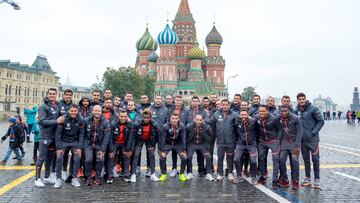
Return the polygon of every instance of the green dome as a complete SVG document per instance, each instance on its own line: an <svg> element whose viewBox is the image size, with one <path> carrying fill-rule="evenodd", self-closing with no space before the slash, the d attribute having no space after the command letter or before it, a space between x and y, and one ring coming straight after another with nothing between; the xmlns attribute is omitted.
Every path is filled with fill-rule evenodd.
<svg viewBox="0 0 360 203"><path fill-rule="evenodd" d="M136 46L136 47L138 51L143 50L156 50L158 46L155 39L150 35L148 28L147 27L145 32L139 40L137 41Z"/></svg>
<svg viewBox="0 0 360 203"><path fill-rule="evenodd" d="M194 46L188 53L188 58L192 60L201 60L205 58L205 54L204 51L199 48L199 44L196 39L194 45Z"/></svg>

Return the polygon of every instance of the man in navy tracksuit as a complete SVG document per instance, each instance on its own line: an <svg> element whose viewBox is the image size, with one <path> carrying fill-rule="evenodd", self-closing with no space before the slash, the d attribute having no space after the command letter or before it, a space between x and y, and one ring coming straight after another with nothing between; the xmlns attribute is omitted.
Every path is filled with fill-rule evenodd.
<svg viewBox="0 0 360 203"><path fill-rule="evenodd" d="M280 106L280 117L278 118L281 125L282 135L281 141L280 162L280 172L284 168L286 168L286 162L289 155L292 157L290 161L291 169L292 187L294 190L298 190L300 185L299 184L299 157L301 144L301 140L303 132L303 129L299 118L294 114L290 112L289 106ZM286 173L280 173L279 186L282 187L287 187L289 184L288 178Z"/></svg>
<svg viewBox="0 0 360 203"><path fill-rule="evenodd" d="M186 124L189 125L189 124L194 122L195 118L197 115L201 115L203 119L203 120L208 119L208 115L205 110L201 107L200 106L200 101L199 97L195 96L193 96L191 100L191 104L190 106ZM198 170L199 175L201 176L205 176L206 174L206 170L205 170L203 153L201 151L197 150L196 152L197 156ZM190 175L189 173L187 179L192 179L193 177L192 173Z"/></svg>
<svg viewBox="0 0 360 203"><path fill-rule="evenodd" d="M260 103L261 97L258 95L254 95L252 98L252 103L249 109L249 115L254 118L258 113L260 105L261 105Z"/></svg>
<svg viewBox="0 0 360 203"><path fill-rule="evenodd" d="M71 183L75 188L80 186L79 180L78 182L77 176L78 170L80 166L80 162L84 141L85 124L85 120L81 116L78 111L78 105L72 104L69 109L67 114L65 115L65 119L64 123L57 126L56 133L55 143L56 143L57 154L56 167L56 174L57 178L53 188L60 188L62 184L61 176L61 172L63 164L64 158L64 152L68 151L72 151L73 163L73 170L69 172L72 177Z"/></svg>
<svg viewBox="0 0 360 203"><path fill-rule="evenodd" d="M268 151L270 148L272 152L273 170L273 188L278 188L278 180L280 159L280 147L281 131L281 127L276 117L269 113L266 105L262 105L259 109L259 114L255 118L258 124L259 142L258 148L259 154L259 168L261 176L258 181L259 184L266 184L267 179L266 176L266 169L267 167L265 162Z"/></svg>
<svg viewBox="0 0 360 203"><path fill-rule="evenodd" d="M215 180L211 174L211 158L209 150L210 137L211 139L213 132L210 126L203 121L203 116L199 114L195 116L195 120L186 127L187 150L188 159L187 162L187 169L188 179L193 179L192 170L192 160L194 152L201 155L201 157L206 159L206 170L205 172L207 180L211 181ZM200 176L200 171L199 174Z"/></svg>
<svg viewBox="0 0 360 203"><path fill-rule="evenodd" d="M54 151L48 150L50 149L55 148L55 132L58 124L64 123L64 117L62 116L59 117L59 104L56 100L57 90L51 87L47 92L47 96L44 100L44 103L39 107L38 112L38 117L40 129L39 152L39 156L36 163L36 179L34 183L35 187L44 187L44 184L41 179L41 169L44 162L46 161L48 164L45 165L45 174L44 183L54 183L54 181L49 179L50 173L51 162L55 156Z"/></svg>
<svg viewBox="0 0 360 203"><path fill-rule="evenodd" d="M245 152L248 152L250 156L250 168L252 180L252 184L256 184L257 159L256 134L257 123L256 120L250 117L247 109L241 109L240 113L240 117L237 122L237 133L238 139L237 144L235 150L235 155L234 159L237 175L233 182L238 183L242 181L241 166L241 158Z"/></svg>
<svg viewBox="0 0 360 203"><path fill-rule="evenodd" d="M156 139L158 139L160 133L160 129L156 121L152 119L152 112L148 109L144 109L142 112L142 120L135 124L134 131L135 149L134 153L134 157L132 161L132 169L136 169L139 160L143 145L147 146L146 147L147 158L149 161L150 176L150 180L155 181L153 182L158 182L159 180L155 173L155 146L157 142ZM131 182L136 183L136 170L132 170Z"/></svg>
<svg viewBox="0 0 360 203"><path fill-rule="evenodd" d="M186 130L184 124L180 121L179 114L173 113L170 118L170 121L164 125L162 129L162 133L159 139L159 146L160 166L161 170L160 181L166 181L167 178L166 173L166 158L167 154L171 151L175 151L177 156L178 154L181 159L181 168L179 178L180 181L185 182L187 179L184 173L186 166L187 162L186 147Z"/></svg>
<svg viewBox="0 0 360 203"><path fill-rule="evenodd" d="M275 105L275 101L274 97L270 96L266 99L266 104L268 108L269 113L274 114L272 115L276 115L273 113L275 113L277 109Z"/></svg>
<svg viewBox="0 0 360 203"><path fill-rule="evenodd" d="M90 186L94 183L91 176L91 172L93 168L93 164L94 156L96 157L95 166L96 173L94 185L101 185L102 183L100 177L104 164L104 157L111 135L111 127L110 123L106 118L102 116L102 107L96 104L92 109L92 115L86 119L85 123L86 127L85 132L84 146L85 152L85 172L87 179L87 185Z"/></svg>
<svg viewBox="0 0 360 203"><path fill-rule="evenodd" d="M174 113L178 115L179 115L179 119L181 123L185 126L187 126L188 119L189 113L189 108L184 106L183 103L182 97L178 95L178 96L175 97L174 105L170 108L168 108L168 112L167 121L168 123L170 120L171 115ZM177 152L174 150L172 150L172 159L173 163L172 168L172 172L170 173L170 177L176 177L177 173Z"/></svg>
<svg viewBox="0 0 360 203"><path fill-rule="evenodd" d="M134 126L133 122L129 120L126 110L121 110L119 115L117 119L116 119L111 122L112 130L112 134L109 145L110 147L109 168L114 168L114 161L119 159L122 164L121 167L124 175L124 182L130 182L130 174L129 170L130 162L134 149ZM109 170L109 177L107 183L111 184L113 180L114 170ZM131 170L137 170L135 168Z"/></svg>
<svg viewBox="0 0 360 203"><path fill-rule="evenodd" d="M311 154L311 159L313 163L314 173L315 178L314 181L314 188L320 189L320 166L319 143L319 132L324 125L324 119L319 110L319 109L314 106L308 101L307 101L304 93L299 93L297 96L298 105L296 110L296 114L300 117L301 123L303 127L304 132L302 137L301 146L301 150L304 161L305 167L305 173L306 177L301 186L311 186L311 178L310 180L311 175L310 156Z"/></svg>
<svg viewBox="0 0 360 203"><path fill-rule="evenodd" d="M232 173L233 169L233 164L235 144L236 122L238 115L231 110L229 101L226 99L221 100L221 110L214 113L211 119L208 121L210 125L216 126L217 147L218 163L218 173L217 180L222 181L224 176L223 163L225 155L226 153L227 165L229 172L227 177L229 181L233 181L235 178Z"/></svg>

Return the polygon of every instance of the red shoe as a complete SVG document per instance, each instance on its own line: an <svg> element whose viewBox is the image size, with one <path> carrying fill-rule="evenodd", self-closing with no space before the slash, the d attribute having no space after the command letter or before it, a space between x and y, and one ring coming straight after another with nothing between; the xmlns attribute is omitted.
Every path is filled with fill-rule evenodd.
<svg viewBox="0 0 360 203"><path fill-rule="evenodd" d="M298 181L292 181L292 189L295 190L299 190L300 189L300 185Z"/></svg>
<svg viewBox="0 0 360 203"><path fill-rule="evenodd" d="M102 185L102 181L100 179L96 179L94 182L95 185Z"/></svg>
<svg viewBox="0 0 360 203"><path fill-rule="evenodd" d="M265 185L267 181L267 179L266 178L262 176L262 178L261 176L257 182L259 184Z"/></svg>
<svg viewBox="0 0 360 203"><path fill-rule="evenodd" d="M288 187L289 187L289 181L284 179L281 179L281 181L280 179L278 183L279 187L283 188Z"/></svg>
<svg viewBox="0 0 360 203"><path fill-rule="evenodd" d="M92 170L91 175L92 178L94 178L96 174L96 171L94 170Z"/></svg>

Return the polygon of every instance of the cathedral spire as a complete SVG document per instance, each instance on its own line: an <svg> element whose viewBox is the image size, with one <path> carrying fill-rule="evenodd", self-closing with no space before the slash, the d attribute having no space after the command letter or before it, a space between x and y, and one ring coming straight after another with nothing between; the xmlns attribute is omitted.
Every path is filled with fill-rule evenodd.
<svg viewBox="0 0 360 203"><path fill-rule="evenodd" d="M180 15L185 16L191 14L188 2L188 0L181 0L180 6L179 6L177 14Z"/></svg>
<svg viewBox="0 0 360 203"><path fill-rule="evenodd" d="M177 13L175 19L175 21L189 21L193 22L194 20L192 15L190 9L189 5L188 0L181 0Z"/></svg>

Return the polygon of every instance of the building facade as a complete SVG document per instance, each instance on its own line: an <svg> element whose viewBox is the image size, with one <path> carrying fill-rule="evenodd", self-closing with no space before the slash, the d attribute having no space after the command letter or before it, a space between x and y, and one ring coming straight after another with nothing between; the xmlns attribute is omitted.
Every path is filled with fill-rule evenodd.
<svg viewBox="0 0 360 203"><path fill-rule="evenodd" d="M43 97L45 97L46 93L49 88L54 88L58 89L59 85L59 78L56 74L51 68L47 60L46 56L38 55L32 65L30 66L26 64L21 64L17 62L12 62L9 60L0 60L0 111L15 111L16 107L20 107L22 109L26 107L31 107L35 105L39 105L42 101Z"/></svg>
<svg viewBox="0 0 360 203"><path fill-rule="evenodd" d="M319 108L319 109L322 113L330 111L330 112L334 112L338 111L337 104L333 102L331 98L329 97L327 97L325 98L320 95L317 98L313 99L313 105Z"/></svg>
<svg viewBox="0 0 360 203"><path fill-rule="evenodd" d="M224 81L225 61L220 52L223 39L214 24L212 29L205 39L207 50L207 55L200 47L197 39L195 21L189 7L188 0L181 0L181 1L171 29L168 23L163 31L158 34L157 41L152 37L147 27L142 37L137 41L136 46L138 52L135 67L138 73L142 75L149 74L156 77L155 92L156 95L181 95L187 99L195 95L201 96L202 95L216 94L221 98L228 98L228 93ZM158 46L160 49L160 56L156 52Z"/></svg>

